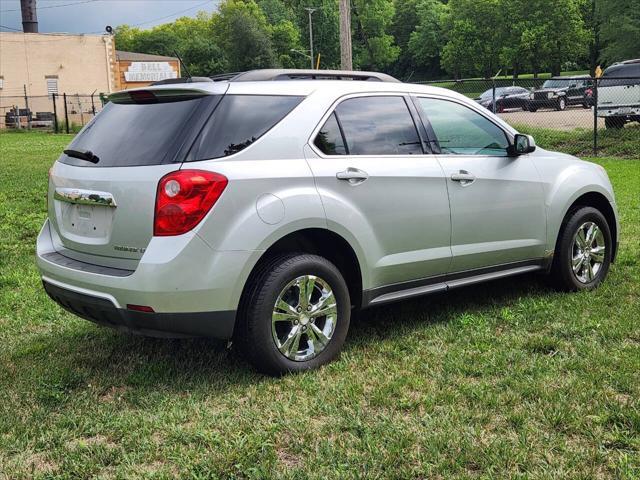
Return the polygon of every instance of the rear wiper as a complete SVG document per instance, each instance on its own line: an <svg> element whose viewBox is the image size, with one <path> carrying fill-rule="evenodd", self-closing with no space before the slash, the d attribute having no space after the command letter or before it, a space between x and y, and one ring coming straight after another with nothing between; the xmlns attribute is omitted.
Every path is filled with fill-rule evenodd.
<svg viewBox="0 0 640 480"><path fill-rule="evenodd" d="M95 164L99 162L99 157L95 155L89 150L83 150L67 149L63 153L71 157L77 158L83 160L88 161Z"/></svg>

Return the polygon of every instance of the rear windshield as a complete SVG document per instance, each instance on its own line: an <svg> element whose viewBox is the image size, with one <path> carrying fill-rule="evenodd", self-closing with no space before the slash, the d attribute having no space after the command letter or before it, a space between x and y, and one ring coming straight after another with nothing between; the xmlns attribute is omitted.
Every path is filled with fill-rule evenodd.
<svg viewBox="0 0 640 480"><path fill-rule="evenodd" d="M612 86L637 85L640 84L640 63L635 64L618 65L607 68L604 72L601 80L599 86L603 87Z"/></svg>
<svg viewBox="0 0 640 480"><path fill-rule="evenodd" d="M181 143L183 132L200 105L211 100L205 97L193 99L163 103L140 104L130 103L125 104L109 102L97 116L81 131L67 148L71 150L90 150L99 160L95 165L77 158L62 155L60 162L79 166L112 167L156 165L172 161Z"/></svg>

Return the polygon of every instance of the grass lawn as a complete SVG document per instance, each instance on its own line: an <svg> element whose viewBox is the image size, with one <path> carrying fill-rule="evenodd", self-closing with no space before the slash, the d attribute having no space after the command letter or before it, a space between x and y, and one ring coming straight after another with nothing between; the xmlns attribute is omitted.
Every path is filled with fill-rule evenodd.
<svg viewBox="0 0 640 480"><path fill-rule="evenodd" d="M515 124L514 128L520 132L532 135L538 144L547 149L564 152L581 157L587 157L593 154L593 129L577 129L573 131L556 130ZM608 156L640 160L640 123L628 123L625 128L618 130L609 130L602 128L598 129L598 150Z"/></svg>
<svg viewBox="0 0 640 480"><path fill-rule="evenodd" d="M603 157L595 160L606 168L615 187L622 221L621 251L607 281L594 293L563 294L550 290L534 276L520 277L369 310L352 328L340 360L317 371L276 379L259 376L222 343L205 340L162 340L123 335L76 318L55 305L42 290L34 263L34 241L45 216L47 170L71 136L35 134L0 134L0 479L45 478L418 478L640 478L640 160Z"/></svg>

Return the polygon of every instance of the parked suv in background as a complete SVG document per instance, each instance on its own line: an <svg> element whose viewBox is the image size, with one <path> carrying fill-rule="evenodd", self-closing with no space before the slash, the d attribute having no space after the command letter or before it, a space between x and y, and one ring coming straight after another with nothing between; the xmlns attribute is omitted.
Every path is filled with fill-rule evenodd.
<svg viewBox="0 0 640 480"><path fill-rule="evenodd" d="M606 128L622 128L626 122L640 121L640 58L617 63L607 68L598 83L598 117L604 117Z"/></svg>
<svg viewBox="0 0 640 480"><path fill-rule="evenodd" d="M616 253L619 227L612 187L603 168L567 155L536 148L531 137L522 134L465 96L445 89L403 83L376 73L261 70L240 74L225 81L171 84L115 93L100 114L80 132L50 170L47 219L37 240L37 261L46 293L70 312L97 323L150 335L232 337L256 368L271 375L314 368L335 358L345 341L352 311L380 304L523 273L544 272L563 290L589 290L601 284Z"/></svg>
<svg viewBox="0 0 640 480"><path fill-rule="evenodd" d="M557 110L563 110L570 105L582 105L585 109L593 105L592 86L593 82L588 75L582 75L573 77L553 77L552 79L546 80L540 89L531 92L528 107L530 111L534 112L541 108L553 108Z"/></svg>

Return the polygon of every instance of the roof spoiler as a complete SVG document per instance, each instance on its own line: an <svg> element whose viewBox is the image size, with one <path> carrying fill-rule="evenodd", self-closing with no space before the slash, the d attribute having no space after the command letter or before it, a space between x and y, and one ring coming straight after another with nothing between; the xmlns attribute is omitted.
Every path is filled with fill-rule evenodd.
<svg viewBox="0 0 640 480"><path fill-rule="evenodd" d="M108 100L116 104L150 104L176 102L190 100L210 95L210 92L204 90L179 88L172 89L168 88L162 89L146 89L142 88L140 89L119 91L108 96Z"/></svg>

